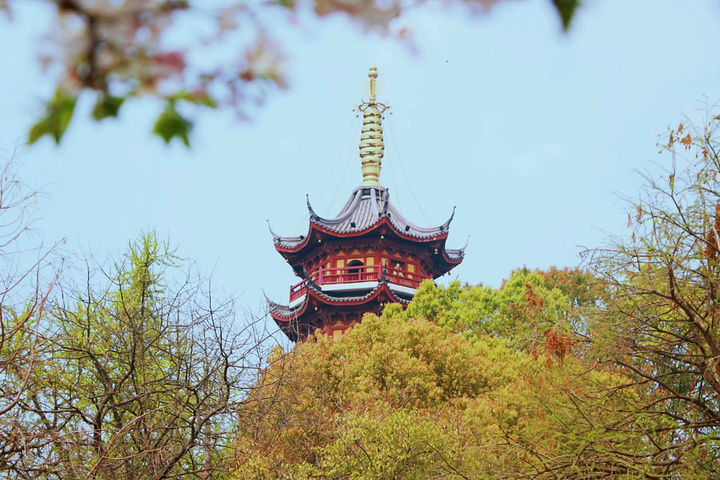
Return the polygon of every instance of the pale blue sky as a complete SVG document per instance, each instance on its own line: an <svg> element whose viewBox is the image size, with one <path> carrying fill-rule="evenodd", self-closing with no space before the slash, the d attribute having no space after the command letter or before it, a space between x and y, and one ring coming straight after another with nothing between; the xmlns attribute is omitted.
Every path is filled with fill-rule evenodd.
<svg viewBox="0 0 720 480"><path fill-rule="evenodd" d="M288 287L297 280L273 246L266 219L279 234L294 235L307 231L306 192L320 215L334 216L361 178L357 149L360 123L351 110L360 101L369 65L376 63L384 89L379 99L392 105L393 114L386 124L386 155L381 179L406 217L421 225L442 223L457 205L448 245L459 248L471 236L465 262L445 277L498 286L514 267L577 266L580 246L600 246L608 233L625 234L626 213L618 195L635 196L643 182L634 169L656 170L670 159L657 154L657 136L686 115L699 120L704 95L711 103L720 99L720 4L711 0L589 0L578 13L569 35L562 35L548 1L503 2L485 16L469 16L465 10L419 9L399 21L414 29L420 53L415 55L399 43L364 34L341 17L324 22L306 22L281 34L292 61L289 66L290 89L273 95L249 123L235 121L232 113L214 113L201 116L189 151L176 144L167 147L149 133L161 105L151 100L134 101L118 120L96 124L87 119L93 100L85 97L76 111L77 116L58 149L48 138L23 150L22 178L50 194L41 204L42 221L38 224L47 243L66 236L68 250L105 253L121 250L142 231L153 228L179 246L181 255L197 258L205 270L215 269L215 285L243 294L240 303L256 310L262 303L262 290L276 301L287 302ZM0 65L4 66L0 94L0 146L6 157L42 111L41 101L52 93L52 83L41 74L34 56L44 17L37 2L18 9L15 23L0 22Z"/></svg>

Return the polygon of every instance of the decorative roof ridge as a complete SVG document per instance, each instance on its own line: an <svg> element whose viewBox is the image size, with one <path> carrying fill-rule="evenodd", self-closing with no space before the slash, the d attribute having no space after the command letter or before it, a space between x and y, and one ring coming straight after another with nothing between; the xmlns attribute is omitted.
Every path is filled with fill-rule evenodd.
<svg viewBox="0 0 720 480"><path fill-rule="evenodd" d="M381 217L387 217L388 210L390 202L390 197L389 188L385 188L385 197L383 205L382 213Z"/></svg>
<svg viewBox="0 0 720 480"><path fill-rule="evenodd" d="M370 191L370 199L371 199L370 203L371 213L372 213L374 217L379 217L380 213L378 209L378 197L375 188L371 188Z"/></svg>
<svg viewBox="0 0 720 480"><path fill-rule="evenodd" d="M336 218L326 218L315 214L313 219L314 223L325 224L340 223L348 217L352 215L361 199L361 194L358 195L359 188L353 191L350 197Z"/></svg>
<svg viewBox="0 0 720 480"><path fill-rule="evenodd" d="M279 243L282 237L274 232L274 231L271 226L269 219L267 220L266 220L268 227L269 230L273 238L273 240L275 244Z"/></svg>
<svg viewBox="0 0 720 480"><path fill-rule="evenodd" d="M339 223L343 221L352 215L355 211L362 200L362 188L356 188L352 193L350 197L343 208L338 215L338 216L332 219L327 219L323 218L324 221L328 223Z"/></svg>
<svg viewBox="0 0 720 480"><path fill-rule="evenodd" d="M266 220L269 230L273 238L274 245L277 247L281 247L283 243L302 244L307 239L305 238L310 236L311 231L308 228L308 233L304 235L292 236L283 236L276 233L272 228L269 220Z"/></svg>
<svg viewBox="0 0 720 480"><path fill-rule="evenodd" d="M453 206L453 209L450 217L445 223L441 225L441 229L444 231L449 231L449 227L451 223L454 218L456 209L456 206Z"/></svg>
<svg viewBox="0 0 720 480"><path fill-rule="evenodd" d="M302 235L298 236L290 236L286 237L282 236L274 237L274 244L278 247L283 247L282 243L283 244L295 244L295 246L298 246L305 242L307 238L306 235ZM291 246L290 248L295 248Z"/></svg>
<svg viewBox="0 0 720 480"><path fill-rule="evenodd" d="M278 304L271 308L271 316L279 317L282 321L293 322L297 322L303 314L307 304L304 303L296 307L290 307Z"/></svg>
<svg viewBox="0 0 720 480"><path fill-rule="evenodd" d="M322 218L318 215L317 215L312 206L309 198L309 194L306 194L306 202L309 214L310 220L311 222L315 220Z"/></svg>
<svg viewBox="0 0 720 480"><path fill-rule="evenodd" d="M302 265L302 278L306 281L307 285L308 288L313 290L322 292L322 290L320 286L315 282L314 281L304 265Z"/></svg>
<svg viewBox="0 0 720 480"><path fill-rule="evenodd" d="M363 190L371 189L371 198L376 190L387 190L383 187L373 186L364 185L366 186L360 186L354 189L345 205L336 218L326 218L315 215L315 223L322 225L331 225L340 224L352 216L355 212L363 199ZM377 200L377 196L375 196L375 203Z"/></svg>
<svg viewBox="0 0 720 480"><path fill-rule="evenodd" d="M305 306L307 300L301 304L294 307L290 307L289 305L284 305L271 300L263 290L263 295L268 305L270 312L282 317L290 319L290 320L297 316L298 312L300 312Z"/></svg>
<svg viewBox="0 0 720 480"><path fill-rule="evenodd" d="M449 260L454 261L462 260L464 258L465 252L465 248L460 248L462 249L445 249L445 253L447 256Z"/></svg>
<svg viewBox="0 0 720 480"><path fill-rule="evenodd" d="M262 290L263 295L266 301L271 307L274 306L282 306L282 305L275 302L269 298L264 290Z"/></svg>
<svg viewBox="0 0 720 480"><path fill-rule="evenodd" d="M395 228L402 232L404 228L409 227L409 229L413 230L415 234L414 236L435 235L439 235L447 232L446 224L448 227L450 220L437 227L420 227L406 219L398 209L388 201L388 211L385 216L388 218Z"/></svg>
<svg viewBox="0 0 720 480"><path fill-rule="evenodd" d="M465 251L468 245L469 245L470 235L468 235L465 245L463 247L456 249L445 249L445 252L450 259L453 260L464 259Z"/></svg>

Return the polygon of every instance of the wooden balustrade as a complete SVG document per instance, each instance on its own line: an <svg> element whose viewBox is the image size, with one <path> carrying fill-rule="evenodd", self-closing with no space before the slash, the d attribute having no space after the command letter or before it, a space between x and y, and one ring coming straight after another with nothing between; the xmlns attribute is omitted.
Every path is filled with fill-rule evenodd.
<svg viewBox="0 0 720 480"><path fill-rule="evenodd" d="M311 278L317 285L327 285L357 283L371 281L379 281L382 277L383 268L386 268L386 277L391 284L404 286L415 289L419 287L420 283L424 280L430 277L396 268L387 268L382 265L359 265L334 268L321 268L311 273ZM307 282L304 280L290 287L290 300L291 302L303 296L307 291Z"/></svg>
<svg viewBox="0 0 720 480"><path fill-rule="evenodd" d="M303 281L295 285L290 287L290 300L291 302L303 296L307 291L307 283L304 279Z"/></svg>

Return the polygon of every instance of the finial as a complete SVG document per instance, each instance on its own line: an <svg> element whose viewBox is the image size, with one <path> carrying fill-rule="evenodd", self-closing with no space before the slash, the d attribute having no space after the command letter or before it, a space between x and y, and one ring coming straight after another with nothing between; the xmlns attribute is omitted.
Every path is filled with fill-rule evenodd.
<svg viewBox="0 0 720 480"><path fill-rule="evenodd" d="M370 95L369 101L365 102L358 106L358 110L362 112L364 117L360 145L360 153L363 177L363 185L376 186L380 187L379 178L384 150L382 123L382 113L390 107L376 101L376 79L378 76L377 67L373 64L370 68L368 75L369 79Z"/></svg>
<svg viewBox="0 0 720 480"><path fill-rule="evenodd" d="M370 79L369 84L370 82L370 103L374 103L376 100L376 80L375 80L378 76L376 65L372 64L369 71L368 76Z"/></svg>

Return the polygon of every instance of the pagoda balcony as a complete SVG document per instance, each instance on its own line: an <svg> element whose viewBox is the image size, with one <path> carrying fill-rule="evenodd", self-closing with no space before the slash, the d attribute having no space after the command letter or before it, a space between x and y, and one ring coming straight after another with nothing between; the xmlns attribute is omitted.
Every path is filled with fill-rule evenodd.
<svg viewBox="0 0 720 480"><path fill-rule="evenodd" d="M341 288L332 287L345 285L349 287L354 286L361 286L367 282L379 282L383 275L383 270L386 269L385 276L391 286L398 286L416 290L422 281L431 277L422 275L397 268L389 268L382 265L367 265L365 266L349 266L337 268L320 268L310 274L311 281L327 290L345 290ZM307 280L303 280L290 288L290 302L300 299L307 293Z"/></svg>

